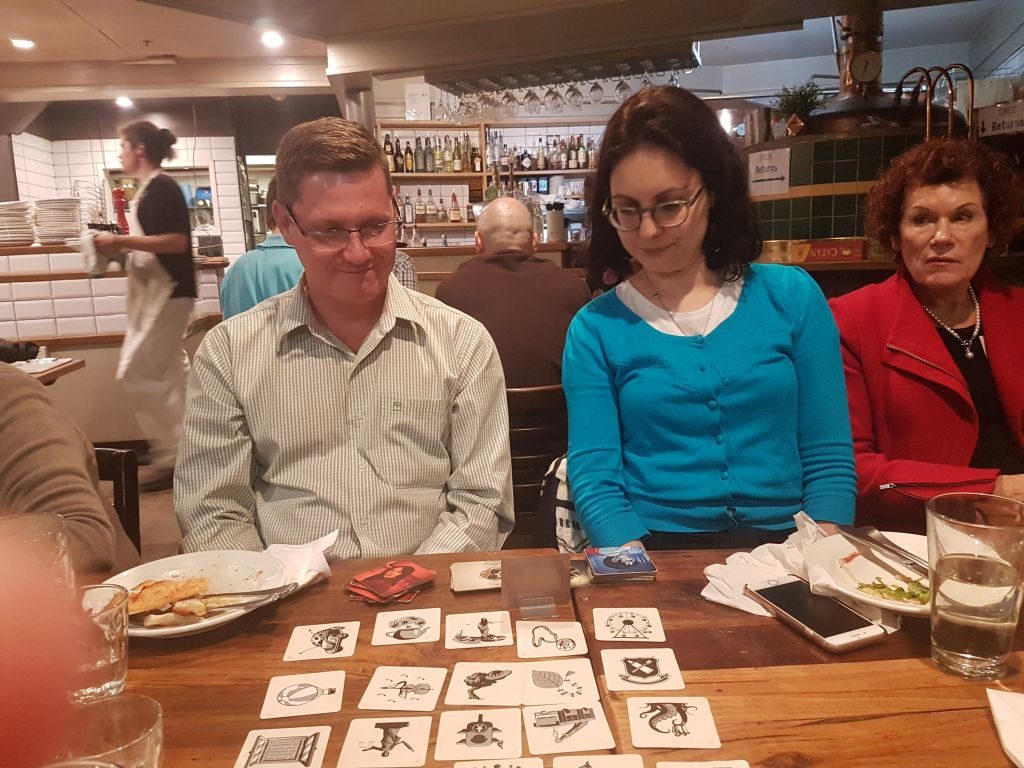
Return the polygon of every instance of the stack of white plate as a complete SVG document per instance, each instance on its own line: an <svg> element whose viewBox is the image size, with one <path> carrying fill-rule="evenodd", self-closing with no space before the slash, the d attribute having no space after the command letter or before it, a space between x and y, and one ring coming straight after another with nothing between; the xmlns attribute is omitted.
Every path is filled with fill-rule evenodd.
<svg viewBox="0 0 1024 768"><path fill-rule="evenodd" d="M35 201L35 229L36 239L43 244L63 244L65 240L79 237L81 233L81 201L77 198L57 198L59 199L39 200Z"/></svg>
<svg viewBox="0 0 1024 768"><path fill-rule="evenodd" d="M32 244L34 240L34 234L31 217L31 203L27 201L15 201L11 202L0 202L0 247L13 247Z"/></svg>

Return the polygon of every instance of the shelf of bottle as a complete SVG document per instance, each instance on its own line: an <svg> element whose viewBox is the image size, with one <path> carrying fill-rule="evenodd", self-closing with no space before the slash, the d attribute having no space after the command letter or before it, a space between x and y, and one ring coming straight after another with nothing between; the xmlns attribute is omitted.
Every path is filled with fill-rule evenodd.
<svg viewBox="0 0 1024 768"><path fill-rule="evenodd" d="M414 226L419 229L426 230L472 229L475 229L476 225L475 222L467 222L462 221L458 222L432 222L418 223L406 226Z"/></svg>
<svg viewBox="0 0 1024 768"><path fill-rule="evenodd" d="M578 175L584 175L591 172L594 169L580 169L550 170L532 170L528 171L522 170L517 170L512 172L515 177L525 176L526 177L548 176L561 175L559 176ZM507 177L508 171L501 171L500 175Z"/></svg>
<svg viewBox="0 0 1024 768"><path fill-rule="evenodd" d="M484 174L475 172L437 173L429 173L417 172L413 173L392 171L392 180L397 181L402 179L415 180L426 180L435 179L439 180L452 179L469 179L474 178L478 179Z"/></svg>

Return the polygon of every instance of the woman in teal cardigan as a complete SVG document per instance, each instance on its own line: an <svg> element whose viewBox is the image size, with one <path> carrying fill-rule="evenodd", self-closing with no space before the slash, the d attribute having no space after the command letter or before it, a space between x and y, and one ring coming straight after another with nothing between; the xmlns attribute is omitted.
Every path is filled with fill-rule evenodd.
<svg viewBox="0 0 1024 768"><path fill-rule="evenodd" d="M754 545L783 539L793 528L793 515L802 509L817 520L852 522L856 489L851 434L837 330L821 291L805 271L789 266L750 264L760 253L760 240L743 162L708 106L684 89L661 87L641 90L619 108L606 128L589 204L595 214L590 252L592 269L617 286L582 309L571 324L564 352L563 381L569 409L568 477L582 525L594 546L616 546L643 540L649 549Z"/></svg>

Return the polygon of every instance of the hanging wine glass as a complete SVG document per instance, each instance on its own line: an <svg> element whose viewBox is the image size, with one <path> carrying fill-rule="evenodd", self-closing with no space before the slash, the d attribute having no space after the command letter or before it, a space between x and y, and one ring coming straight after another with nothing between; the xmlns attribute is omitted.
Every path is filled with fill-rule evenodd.
<svg viewBox="0 0 1024 768"><path fill-rule="evenodd" d="M680 81L679 74L677 70L673 69L671 73L670 77L668 81L668 85L679 88L682 87Z"/></svg>
<svg viewBox="0 0 1024 768"><path fill-rule="evenodd" d="M582 92L578 87L576 83L573 83L568 90L566 97L568 107L575 111L581 111L584 101L584 96Z"/></svg>
<svg viewBox="0 0 1024 768"><path fill-rule="evenodd" d="M603 102L604 97L604 90L599 81L595 81L591 86L589 90L589 96L590 102L595 104Z"/></svg>
<svg viewBox="0 0 1024 768"><path fill-rule="evenodd" d="M649 74L651 73L645 72L640 85L640 89L644 89L652 87L653 83Z"/></svg>
<svg viewBox="0 0 1024 768"><path fill-rule="evenodd" d="M532 115L536 115L540 113L542 108L542 102L533 89L529 89L524 98L524 105L528 113Z"/></svg>
<svg viewBox="0 0 1024 768"><path fill-rule="evenodd" d="M622 103L630 97L631 89L624 79L620 79L619 83L615 86L615 98L618 103Z"/></svg>
<svg viewBox="0 0 1024 768"><path fill-rule="evenodd" d="M518 111L519 103L515 96L510 90L506 90L501 100L503 111L505 117L514 117Z"/></svg>

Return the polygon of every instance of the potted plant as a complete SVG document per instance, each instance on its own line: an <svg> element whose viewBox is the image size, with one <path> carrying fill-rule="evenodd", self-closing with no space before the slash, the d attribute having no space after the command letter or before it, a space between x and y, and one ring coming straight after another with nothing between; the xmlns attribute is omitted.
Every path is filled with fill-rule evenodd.
<svg viewBox="0 0 1024 768"><path fill-rule="evenodd" d="M823 106L825 102L825 98L822 88L811 80L805 83L791 87L787 86L777 93L773 106L782 116L780 120L773 124L773 136L779 138L777 134L778 130L775 126L781 124L783 129L791 135L798 133L813 111Z"/></svg>

